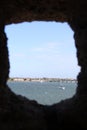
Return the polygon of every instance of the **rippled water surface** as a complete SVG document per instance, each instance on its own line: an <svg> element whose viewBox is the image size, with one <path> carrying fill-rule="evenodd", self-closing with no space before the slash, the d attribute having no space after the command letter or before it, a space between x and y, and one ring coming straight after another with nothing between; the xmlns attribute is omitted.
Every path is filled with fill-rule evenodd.
<svg viewBox="0 0 87 130"><path fill-rule="evenodd" d="M19 82L9 81L8 84L12 91L19 95L22 95L28 98L29 99L36 100L38 103L46 105L44 104L46 104L50 105L58 102L64 99L69 98L73 96L75 94L77 85L76 83L66 82L41 82L43 83L39 82Z"/></svg>

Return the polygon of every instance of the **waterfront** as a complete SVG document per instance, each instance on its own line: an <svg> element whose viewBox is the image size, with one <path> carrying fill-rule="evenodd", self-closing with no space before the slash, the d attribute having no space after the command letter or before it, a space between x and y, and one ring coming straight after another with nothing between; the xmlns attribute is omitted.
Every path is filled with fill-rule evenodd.
<svg viewBox="0 0 87 130"><path fill-rule="evenodd" d="M36 81L32 82L29 82L25 81L27 82L13 81L8 81L8 85L11 89L12 91L18 95L21 95L27 97L28 99L35 100L39 103L42 104L46 104L50 105L56 103L60 101L71 97L75 94L76 90L77 83L75 82L34 82ZM64 89L61 88L64 87Z"/></svg>
<svg viewBox="0 0 87 130"><path fill-rule="evenodd" d="M47 77L39 78L20 78L14 77L16 78L9 78L9 81L24 81L22 82L26 81L29 82L27 81L32 82L77 82L77 80L76 79L66 78L45 78Z"/></svg>

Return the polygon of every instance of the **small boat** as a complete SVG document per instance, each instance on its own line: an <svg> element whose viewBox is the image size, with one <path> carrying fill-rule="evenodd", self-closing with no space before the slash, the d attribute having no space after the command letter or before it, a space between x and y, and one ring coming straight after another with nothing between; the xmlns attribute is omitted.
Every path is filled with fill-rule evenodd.
<svg viewBox="0 0 87 130"><path fill-rule="evenodd" d="M43 83L45 81L41 80L40 79L40 83Z"/></svg>
<svg viewBox="0 0 87 130"><path fill-rule="evenodd" d="M61 86L59 86L59 89L65 90L65 87Z"/></svg>

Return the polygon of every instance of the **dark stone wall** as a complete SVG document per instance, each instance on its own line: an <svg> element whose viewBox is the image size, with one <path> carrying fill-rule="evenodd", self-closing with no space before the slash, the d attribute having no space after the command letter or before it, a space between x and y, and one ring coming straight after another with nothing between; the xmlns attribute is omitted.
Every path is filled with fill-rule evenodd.
<svg viewBox="0 0 87 130"><path fill-rule="evenodd" d="M0 19L0 85L6 85L7 79L8 81L9 73L9 59L8 52L7 43L7 39L6 35L4 31L5 24L4 23L3 19L4 18Z"/></svg>
<svg viewBox="0 0 87 130"><path fill-rule="evenodd" d="M78 18L77 20L70 23L71 27L74 31L75 47L76 45L77 53L78 64L81 68L81 71L78 75L77 77L78 81L77 94L80 95L86 95L87 93L87 29L86 24L87 24L86 20L85 22L82 20L79 21Z"/></svg>
<svg viewBox="0 0 87 130"><path fill-rule="evenodd" d="M74 129L78 129L87 130L87 80L86 82L87 76L87 45L86 47L87 41L87 1L85 0L84 1L80 0L27 0L2 0L4 1L0 1L0 130L28 130L26 129L33 130L48 130L52 129L59 130L63 130L68 129L66 130ZM73 30L74 32L74 36L75 44L77 51L78 64L81 68L81 72L77 75L78 83L77 90L75 95L71 98L52 105L50 106L41 105L34 101L29 100L21 96L19 96L15 94L9 89L7 85L7 81L9 76L9 67L10 69L9 61L9 57L7 43L7 39L6 35L4 31L5 25L13 23L16 23L28 21L36 21L34 20L43 21L48 21L67 22Z"/></svg>

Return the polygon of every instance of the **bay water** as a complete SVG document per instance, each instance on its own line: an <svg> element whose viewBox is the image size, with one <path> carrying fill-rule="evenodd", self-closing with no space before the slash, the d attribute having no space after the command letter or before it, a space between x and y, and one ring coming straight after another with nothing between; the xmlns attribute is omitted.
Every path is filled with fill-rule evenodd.
<svg viewBox="0 0 87 130"><path fill-rule="evenodd" d="M39 103L45 105L52 105L52 104L60 102L62 100L70 98L74 95L76 91L77 83L75 82L31 82L23 81L25 82L15 81L8 81L8 83L7 83L9 87L9 89L10 87L12 91L18 95L21 95L27 98L32 100L36 100Z"/></svg>

